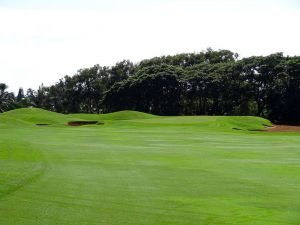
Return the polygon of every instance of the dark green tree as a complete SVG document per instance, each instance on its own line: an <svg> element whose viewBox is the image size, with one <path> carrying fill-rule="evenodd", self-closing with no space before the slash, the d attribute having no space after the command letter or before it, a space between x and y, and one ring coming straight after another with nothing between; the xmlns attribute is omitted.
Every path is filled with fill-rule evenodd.
<svg viewBox="0 0 300 225"><path fill-rule="evenodd" d="M9 110L15 108L15 97L13 93L7 91L8 86L4 83L0 83L0 112L8 111Z"/></svg>

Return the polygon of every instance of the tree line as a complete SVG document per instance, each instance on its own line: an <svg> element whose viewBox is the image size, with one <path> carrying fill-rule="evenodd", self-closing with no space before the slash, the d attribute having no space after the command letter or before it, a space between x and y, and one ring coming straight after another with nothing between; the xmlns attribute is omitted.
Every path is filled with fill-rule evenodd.
<svg viewBox="0 0 300 225"><path fill-rule="evenodd" d="M0 108L2 112L13 108L33 106L61 113L104 113L122 110L134 110L161 115L252 115L265 117L275 121L300 121L300 56L285 56L281 53L277 53L266 56L256 56L239 59L238 54L227 50L217 50L208 49L199 53L181 54L170 56L165 56L144 60L135 64L128 60L121 61L110 67L104 67L97 65L90 68L80 69L74 76L65 76L52 86L40 86L37 90L29 89L25 92L21 87L16 97L13 93L8 93L6 84L0 84Z"/></svg>

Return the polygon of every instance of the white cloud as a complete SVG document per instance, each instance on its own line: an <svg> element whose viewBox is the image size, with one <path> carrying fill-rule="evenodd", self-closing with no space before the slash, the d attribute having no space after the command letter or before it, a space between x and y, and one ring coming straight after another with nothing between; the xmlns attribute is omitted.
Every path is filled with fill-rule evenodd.
<svg viewBox="0 0 300 225"><path fill-rule="evenodd" d="M0 82L6 82L14 92L19 86L36 88L43 82L47 85L54 83L60 78L67 74L72 75L79 68L91 66L98 63L102 65L111 65L123 59L129 59L136 61L155 56L185 52L201 51L208 47L228 49L239 52L242 56L257 55L264 55L280 51L291 55L300 54L300 47L298 43L300 36L298 25L300 21L299 11L287 8L247 7L241 7L232 0L230 4L220 6L199 4L195 2L190 4L171 4L171 1L167 1L158 8L153 7L141 10L135 9L122 11L104 10L87 11L62 9L0 9Z"/></svg>

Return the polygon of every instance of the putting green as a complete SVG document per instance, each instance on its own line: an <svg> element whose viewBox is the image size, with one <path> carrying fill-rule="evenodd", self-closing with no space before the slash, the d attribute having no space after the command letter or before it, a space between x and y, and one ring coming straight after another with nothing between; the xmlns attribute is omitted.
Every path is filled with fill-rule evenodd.
<svg viewBox="0 0 300 225"><path fill-rule="evenodd" d="M162 117L136 112L127 111L103 115L88 115L80 114L64 115L37 109L20 109L0 114L0 224L7 225L124 225L157 224L184 225L296 225L300 222L300 133L270 133L258 131L271 124L266 119L252 117L209 117L205 116L185 117ZM69 121L100 121L105 125L91 125L76 127L66 126ZM48 126L39 126L35 124L48 124Z"/></svg>

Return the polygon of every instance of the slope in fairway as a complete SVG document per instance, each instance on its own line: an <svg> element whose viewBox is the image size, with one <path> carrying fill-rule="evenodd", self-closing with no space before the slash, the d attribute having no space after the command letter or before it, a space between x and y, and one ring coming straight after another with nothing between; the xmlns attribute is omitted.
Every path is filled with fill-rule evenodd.
<svg viewBox="0 0 300 225"><path fill-rule="evenodd" d="M269 121L254 117L161 117L128 111L105 115L67 115L57 114L37 109L23 109L0 114L0 225L29 225L84 225L101 224L105 225L134 224L164 224L197 225L201 224L256 225L266 225L299 224L300 216L300 133L276 133L258 132L266 125L270 125ZM68 127L67 123L78 119L103 121L104 125L93 125L78 127ZM47 123L51 126L39 127L35 123Z"/></svg>

